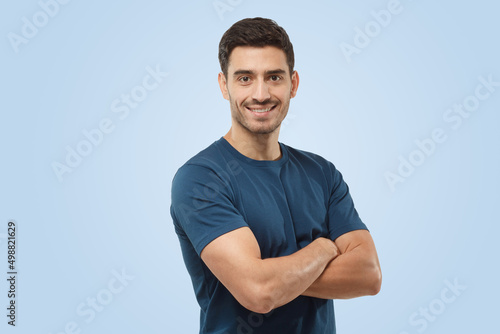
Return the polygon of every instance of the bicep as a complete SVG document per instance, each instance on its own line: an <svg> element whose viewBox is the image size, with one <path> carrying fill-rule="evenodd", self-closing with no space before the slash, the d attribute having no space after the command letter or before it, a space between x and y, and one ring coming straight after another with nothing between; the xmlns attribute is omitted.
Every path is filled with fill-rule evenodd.
<svg viewBox="0 0 500 334"><path fill-rule="evenodd" d="M200 255L206 265L217 278L233 295L238 300L243 304L248 295L252 293L253 283L251 278L256 266L261 259L260 249L257 241L252 231L247 227L242 227L224 234L211 241L202 251Z"/></svg>
<svg viewBox="0 0 500 334"><path fill-rule="evenodd" d="M341 254L339 257L343 257L344 261L350 267L351 271L359 273L362 280L358 281L358 288L361 287L363 288L353 295L348 296L347 298L352 298L352 296L371 295L375 295L380 291L382 279L382 275L379 261L374 242L368 230L356 230L344 234L338 237L335 242ZM350 277L355 276L350 272Z"/></svg>
<svg viewBox="0 0 500 334"><path fill-rule="evenodd" d="M367 230L353 230L355 231L348 232L338 237L334 241L338 248L341 254L355 250L362 252L368 257L377 257L375 246L374 242L369 231Z"/></svg>

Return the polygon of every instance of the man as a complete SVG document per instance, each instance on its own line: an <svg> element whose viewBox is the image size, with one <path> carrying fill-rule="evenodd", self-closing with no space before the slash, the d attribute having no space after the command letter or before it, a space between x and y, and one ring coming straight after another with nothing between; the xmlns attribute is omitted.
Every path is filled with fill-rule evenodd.
<svg viewBox="0 0 500 334"><path fill-rule="evenodd" d="M272 20L259 18L238 21L223 36L218 47L221 70L218 79L222 95L230 104L232 125L227 134L191 159L179 169L173 181L171 212L183 255L200 307L200 333L308 333L336 333L332 300L377 294L381 285L381 272L374 244L370 235L355 209L347 186L333 164L314 154L295 149L278 142L280 126L288 111L290 99L296 95L299 83L298 73L294 69L293 48L285 31Z"/></svg>

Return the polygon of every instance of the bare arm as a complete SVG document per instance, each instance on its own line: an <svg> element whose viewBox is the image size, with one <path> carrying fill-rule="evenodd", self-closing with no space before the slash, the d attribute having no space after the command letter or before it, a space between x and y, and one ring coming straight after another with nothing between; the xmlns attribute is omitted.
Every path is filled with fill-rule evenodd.
<svg viewBox="0 0 500 334"><path fill-rule="evenodd" d="M248 227L243 227L220 236L207 245L201 253L201 258L212 272L239 302L242 306L256 313L266 313L293 300L304 292L321 274L329 262L337 256L338 249L331 240L324 238L318 238L302 249L291 255L275 258L262 259L259 246L255 237Z"/></svg>
<svg viewBox="0 0 500 334"><path fill-rule="evenodd" d="M328 264L324 271L320 276L302 295L326 299L345 299L368 295L375 295L380 291L382 278L380 266L374 243L369 232L365 230L356 230L345 234L337 238L335 242L341 254Z"/></svg>

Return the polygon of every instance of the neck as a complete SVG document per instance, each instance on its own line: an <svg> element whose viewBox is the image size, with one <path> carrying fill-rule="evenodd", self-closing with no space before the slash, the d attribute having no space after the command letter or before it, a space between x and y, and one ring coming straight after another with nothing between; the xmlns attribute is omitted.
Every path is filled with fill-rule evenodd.
<svg viewBox="0 0 500 334"><path fill-rule="evenodd" d="M269 160L271 161L281 159L281 152L278 140L279 134L279 128L269 134L258 134L250 133L247 131L237 131L232 127L224 137L234 148L246 157L256 160Z"/></svg>

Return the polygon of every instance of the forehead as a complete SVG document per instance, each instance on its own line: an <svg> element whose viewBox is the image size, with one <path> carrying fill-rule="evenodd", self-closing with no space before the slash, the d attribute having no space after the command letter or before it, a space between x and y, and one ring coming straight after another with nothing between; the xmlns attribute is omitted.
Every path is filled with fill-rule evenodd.
<svg viewBox="0 0 500 334"><path fill-rule="evenodd" d="M239 70L247 70L257 72L263 72L271 70L285 70L288 74L288 66L285 52L277 47L271 46L260 47L244 46L239 46L234 48L229 57L228 72L232 73Z"/></svg>

